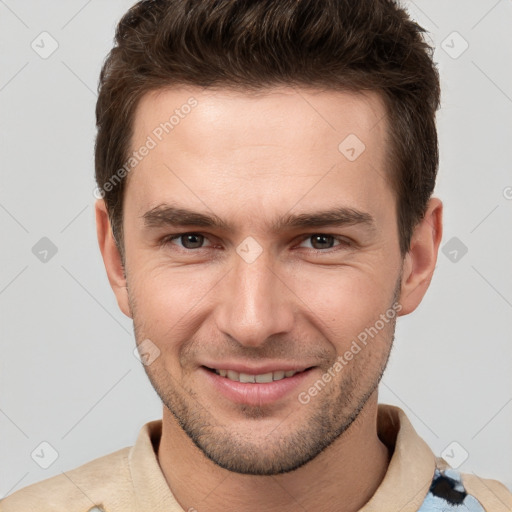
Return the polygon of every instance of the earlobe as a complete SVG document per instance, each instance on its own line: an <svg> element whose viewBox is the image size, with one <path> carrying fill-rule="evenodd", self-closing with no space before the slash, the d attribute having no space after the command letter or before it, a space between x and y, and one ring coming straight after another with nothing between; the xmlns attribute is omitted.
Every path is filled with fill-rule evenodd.
<svg viewBox="0 0 512 512"><path fill-rule="evenodd" d="M109 218L105 203L103 199L98 199L95 204L96 224L97 235L99 246L101 252L109 282L116 297L119 306L122 312L127 316L132 318L128 297L126 282L125 270L122 263L120 254L113 235Z"/></svg>
<svg viewBox="0 0 512 512"><path fill-rule="evenodd" d="M428 204L427 210L423 218L416 227L411 238L410 249L404 259L400 300L402 307L400 315L409 314L417 308L424 296L430 284L436 264L439 247L442 236L442 202L437 198L432 198Z"/></svg>

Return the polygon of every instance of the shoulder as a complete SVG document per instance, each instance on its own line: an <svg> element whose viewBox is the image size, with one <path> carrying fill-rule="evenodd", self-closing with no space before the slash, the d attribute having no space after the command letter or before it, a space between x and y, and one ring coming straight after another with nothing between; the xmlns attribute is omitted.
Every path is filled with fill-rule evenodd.
<svg viewBox="0 0 512 512"><path fill-rule="evenodd" d="M0 501L0 512L87 512L95 507L107 507L108 500L109 510L123 510L127 512L132 510L131 504L133 495L128 459L131 449L127 447L89 462L81 466L61 474L33 484L19 490Z"/></svg>
<svg viewBox="0 0 512 512"><path fill-rule="evenodd" d="M433 480L420 512L429 512L439 510L469 512L508 512L512 510L512 493L501 483L495 480L482 478L474 474L462 473L452 468L442 459L438 458Z"/></svg>
<svg viewBox="0 0 512 512"><path fill-rule="evenodd" d="M474 474L463 474L460 476L465 489L468 494L473 496L480 501L486 511L508 511L512 511L512 494L505 485L498 481L493 479L488 479L482 478Z"/></svg>

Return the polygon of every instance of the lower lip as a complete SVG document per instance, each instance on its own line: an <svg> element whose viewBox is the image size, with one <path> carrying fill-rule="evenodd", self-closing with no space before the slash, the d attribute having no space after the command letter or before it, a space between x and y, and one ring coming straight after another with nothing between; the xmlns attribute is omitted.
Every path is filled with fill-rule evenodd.
<svg viewBox="0 0 512 512"><path fill-rule="evenodd" d="M290 394L300 386L309 375L312 370L312 368L296 374L291 377L286 377L280 380L267 383L243 383L228 379L202 367L201 370L214 388L231 401L235 403L256 406L260 406L270 404L279 400Z"/></svg>

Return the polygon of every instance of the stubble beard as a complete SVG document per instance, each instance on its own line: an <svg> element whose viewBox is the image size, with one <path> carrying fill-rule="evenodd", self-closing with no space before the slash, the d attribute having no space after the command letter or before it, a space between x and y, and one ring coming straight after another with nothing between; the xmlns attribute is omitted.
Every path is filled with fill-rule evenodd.
<svg viewBox="0 0 512 512"><path fill-rule="evenodd" d="M150 381L165 407L171 412L177 424L206 457L222 468L240 474L268 476L282 474L296 470L316 457L349 429L376 390L386 368L394 338L396 322L395 316L380 333L381 339L372 341L361 350L374 352L372 357L360 360L357 353L347 367L307 404L301 404L298 400L292 412L279 424L262 436L237 431L236 422L232 424L221 423L192 389L187 389L160 364L154 364L144 367ZM240 406L239 411L245 419L265 418L269 411L263 407ZM134 302L130 299L136 340L138 344L147 337L142 331L143 322L139 322ZM400 279L394 293L393 304L397 301L400 284ZM377 342L381 348L377 350Z"/></svg>

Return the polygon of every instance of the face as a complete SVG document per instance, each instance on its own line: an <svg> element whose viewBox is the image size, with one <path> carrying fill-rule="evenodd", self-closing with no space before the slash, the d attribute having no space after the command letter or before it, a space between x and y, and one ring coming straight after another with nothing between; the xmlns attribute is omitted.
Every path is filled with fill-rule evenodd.
<svg viewBox="0 0 512 512"><path fill-rule="evenodd" d="M119 298L122 309L133 318L137 343L149 343L160 355L145 368L153 386L182 429L211 460L232 471L254 474L275 474L296 469L316 456L349 427L377 386L388 359L400 300L402 265L397 228L396 199L390 185L386 157L386 127L384 106L378 95L282 88L255 95L225 90L215 92L191 88L160 91L145 96L139 104L134 126L133 149L152 146L128 177L124 201L123 225L126 260L126 297ZM177 111L174 127L161 127Z"/></svg>

